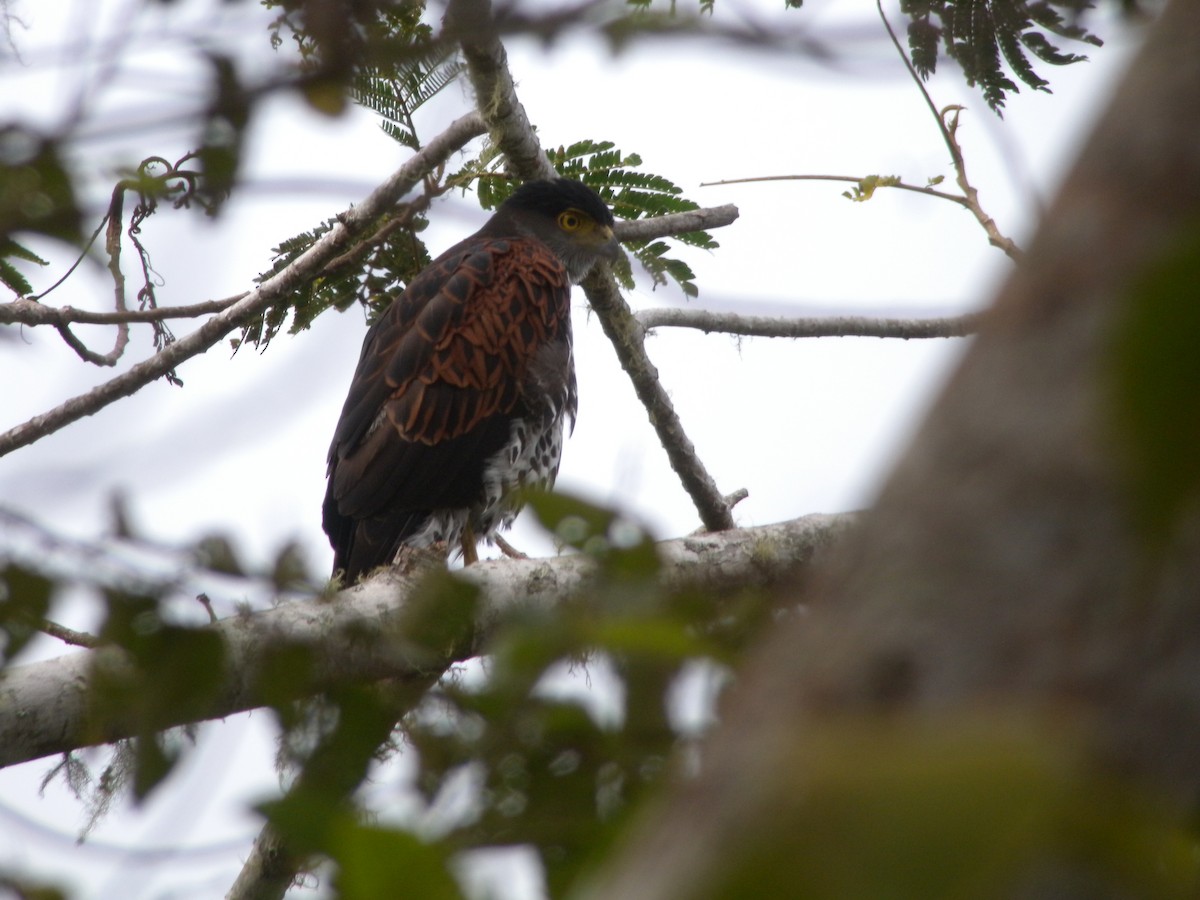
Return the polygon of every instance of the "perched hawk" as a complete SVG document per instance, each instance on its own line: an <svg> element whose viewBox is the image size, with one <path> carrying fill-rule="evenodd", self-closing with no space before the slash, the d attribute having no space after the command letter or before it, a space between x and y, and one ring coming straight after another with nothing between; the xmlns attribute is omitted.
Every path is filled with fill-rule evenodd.
<svg viewBox="0 0 1200 900"><path fill-rule="evenodd" d="M335 552L334 568L349 584L374 568L394 562L401 548L427 548L439 543L473 561L476 541L510 524L518 511L510 494L517 485L552 485L558 471L565 420L574 421L577 400L569 318L571 283L582 279L598 259L618 256L611 212L591 189L573 180L529 182L517 190L479 231L448 250L417 275L368 332L330 448L323 525Z"/></svg>

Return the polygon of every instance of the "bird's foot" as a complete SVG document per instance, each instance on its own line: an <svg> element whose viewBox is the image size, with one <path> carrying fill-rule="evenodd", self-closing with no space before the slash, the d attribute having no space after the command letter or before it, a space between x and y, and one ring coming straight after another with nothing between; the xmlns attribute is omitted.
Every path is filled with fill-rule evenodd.
<svg viewBox="0 0 1200 900"><path fill-rule="evenodd" d="M497 534L492 537L496 545L506 557L517 559L529 559L528 555L514 547L501 536Z"/></svg>

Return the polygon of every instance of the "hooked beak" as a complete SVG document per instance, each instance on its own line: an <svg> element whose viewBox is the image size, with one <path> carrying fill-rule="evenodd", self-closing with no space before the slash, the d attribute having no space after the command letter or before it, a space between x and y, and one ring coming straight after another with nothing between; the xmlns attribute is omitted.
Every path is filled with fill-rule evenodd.
<svg viewBox="0 0 1200 900"><path fill-rule="evenodd" d="M601 257L607 259L610 263L615 261L622 257L623 253L619 242L614 235L613 229L609 226L605 225L599 229L599 233L604 241L600 249L601 253Z"/></svg>

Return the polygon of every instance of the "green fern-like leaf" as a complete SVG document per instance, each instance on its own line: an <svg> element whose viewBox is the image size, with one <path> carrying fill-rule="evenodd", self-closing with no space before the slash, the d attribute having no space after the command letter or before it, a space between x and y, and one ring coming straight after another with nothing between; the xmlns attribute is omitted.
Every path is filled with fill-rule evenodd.
<svg viewBox="0 0 1200 900"><path fill-rule="evenodd" d="M1061 14L1056 10L1052 4L1044 1L1029 3L1026 7L1026 11L1031 21L1046 28L1057 36L1085 42L1097 46L1102 46L1102 41L1097 37L1089 33L1078 24L1068 24ZM1089 3L1077 3L1072 6L1065 4L1071 8L1072 16L1076 20Z"/></svg>
<svg viewBox="0 0 1200 900"><path fill-rule="evenodd" d="M1036 72L1025 50L1045 64L1064 65L1083 61L1087 56L1061 51L1038 27L1059 38L1101 45L1100 39L1086 30L1081 23L1081 15L1093 4L1080 0L901 0L901 13L908 18L907 35L912 65L923 78L928 78L936 69L939 45L959 64L968 83L979 88L989 106L999 114L1009 93L1018 91L1017 81L1036 90L1048 91L1048 81Z"/></svg>
<svg viewBox="0 0 1200 900"><path fill-rule="evenodd" d="M1049 93L1048 82L1036 74L1022 49L1020 40L1010 32L1001 32L998 36L998 42L1006 62L1020 80L1034 89Z"/></svg>
<svg viewBox="0 0 1200 900"><path fill-rule="evenodd" d="M461 186L465 193L471 186L475 187L478 201L484 210L494 210L513 190L514 186L503 170L504 157L498 146L490 140L486 140L478 155L464 165L462 169L448 176L445 180L448 185Z"/></svg>
<svg viewBox="0 0 1200 900"><path fill-rule="evenodd" d="M28 280L14 267L6 260L0 259L0 282L10 289L14 293L20 298L32 293L32 287Z"/></svg>
<svg viewBox="0 0 1200 900"><path fill-rule="evenodd" d="M386 133L405 146L415 150L421 148L412 118L417 109L455 81L463 70L463 63L440 48L435 51L397 66L389 73L376 69L368 69L357 76L351 92L355 100L373 111L383 119L381 126Z"/></svg>
<svg viewBox="0 0 1200 900"><path fill-rule="evenodd" d="M48 262L26 247L11 239L5 239L0 244L0 283L7 287L18 297L24 297L34 292L28 279L8 260L15 259L46 266Z"/></svg>
<svg viewBox="0 0 1200 900"><path fill-rule="evenodd" d="M639 261L652 279L655 286L666 285L669 280L674 280L688 297L697 297L698 289L694 282L694 273L686 263L681 260L672 258L666 255L670 249L669 245L662 241L649 242L628 242L628 247Z"/></svg>
<svg viewBox="0 0 1200 900"><path fill-rule="evenodd" d="M908 37L910 57L914 67L923 78L927 78L936 71L938 45L943 32L927 18L918 18L909 23Z"/></svg>
<svg viewBox="0 0 1200 900"><path fill-rule="evenodd" d="M1087 60L1086 55L1081 55L1061 52L1049 42L1042 33L1029 31L1022 35L1020 39L1026 48L1042 61L1054 65L1064 65Z"/></svg>
<svg viewBox="0 0 1200 900"><path fill-rule="evenodd" d="M298 286L286 300L269 308L264 314L247 325L233 344L235 350L248 342L262 350L286 327L291 335L307 329L320 314L331 308L343 311L356 303L363 305L372 318L389 305L416 273L431 261L424 243L418 236L428 222L421 216L415 216L406 226L388 229L389 216L383 216L369 232L386 235L365 249L359 257ZM330 219L317 228L284 241L276 248L273 268L255 280L260 283L290 264L327 232L336 220Z"/></svg>

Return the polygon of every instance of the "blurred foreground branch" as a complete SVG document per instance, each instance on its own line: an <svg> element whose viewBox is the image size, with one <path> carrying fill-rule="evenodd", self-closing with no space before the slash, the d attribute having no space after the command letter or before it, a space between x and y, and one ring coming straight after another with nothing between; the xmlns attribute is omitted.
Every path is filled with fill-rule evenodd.
<svg viewBox="0 0 1200 900"><path fill-rule="evenodd" d="M347 247L356 235L417 185L423 177L435 169L469 141L483 133L484 125L479 116L473 113L462 117L433 139L364 200L341 214L337 224L294 262L266 280L231 306L210 319L190 334L173 343L128 371L0 435L0 456L27 445L134 392L170 372L184 361L206 351L234 330L262 313L294 289L299 283L321 271L324 265Z"/></svg>
<svg viewBox="0 0 1200 900"><path fill-rule="evenodd" d="M226 646L228 664L216 702L201 718L218 718L263 705L256 680L268 650L288 646L308 647L313 659L312 683L317 690L340 684L364 684L385 678L412 679L449 666L455 659L430 660L428 653L416 654L390 630L414 586L411 580L387 571L339 594L330 602L291 602L260 613L222 620L212 627ZM117 718L102 722L88 721L88 690L97 666L123 666L123 653L114 646L8 669L0 675L0 767L130 736L129 724ZM803 567L849 528L855 516L813 515L785 523L682 538L658 544L662 567L660 579L666 588L699 581L710 588L765 585ZM476 652L500 618L515 609L556 605L584 588L592 564L588 557L577 555L545 559L483 561L458 574L484 589L475 641L469 652ZM190 721L186 716L159 723L164 728Z"/></svg>
<svg viewBox="0 0 1200 900"><path fill-rule="evenodd" d="M814 600L809 617L784 622L748 657L693 779L682 779L626 833L610 861L573 900L703 900L734 896L844 896L835 886L853 884L861 895L949 896L969 886L1002 897L1197 897L1195 810L1200 801L1200 520L1197 516L1194 335L1200 182L1200 116L1179 114L1200 92L1200 4L1175 0L1167 5L1061 189L1029 251L1000 292L984 326L856 533L807 588Z"/></svg>

